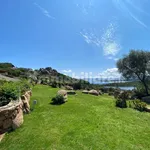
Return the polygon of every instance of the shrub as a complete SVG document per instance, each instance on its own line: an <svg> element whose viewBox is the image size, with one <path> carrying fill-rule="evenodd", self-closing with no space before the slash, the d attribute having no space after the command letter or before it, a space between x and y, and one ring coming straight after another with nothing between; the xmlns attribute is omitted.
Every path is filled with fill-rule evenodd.
<svg viewBox="0 0 150 150"><path fill-rule="evenodd" d="M114 98L116 98L117 99L121 91L116 89L114 93Z"/></svg>
<svg viewBox="0 0 150 150"><path fill-rule="evenodd" d="M115 90L116 89L111 87L109 88L108 89L109 92L114 92Z"/></svg>
<svg viewBox="0 0 150 150"><path fill-rule="evenodd" d="M1 86L8 81L4 80L0 80L0 86Z"/></svg>
<svg viewBox="0 0 150 150"><path fill-rule="evenodd" d="M127 108L127 104L126 100L121 99L117 99L116 102L116 107L125 108Z"/></svg>
<svg viewBox="0 0 150 150"><path fill-rule="evenodd" d="M124 91L120 93L117 98L116 103L116 107L125 108L127 108L127 104L126 100L128 99L129 95L130 94L126 91Z"/></svg>
<svg viewBox="0 0 150 150"><path fill-rule="evenodd" d="M133 104L134 109L138 110L142 112L142 111L146 111L147 109L147 104L146 103L139 100L135 100L134 99Z"/></svg>
<svg viewBox="0 0 150 150"><path fill-rule="evenodd" d="M12 100L17 100L19 95L19 90L17 88L15 83L11 82L8 82L4 83L2 86L1 84L0 91L0 106L2 106L6 105Z"/></svg>
<svg viewBox="0 0 150 150"><path fill-rule="evenodd" d="M27 80L23 80L21 81L16 83L16 88L17 86L20 91L21 96L22 95L26 93L25 92L30 90L31 89L31 85Z"/></svg>
<svg viewBox="0 0 150 150"><path fill-rule="evenodd" d="M103 87L99 89L104 93L108 93L109 92L109 88L108 88Z"/></svg>
<svg viewBox="0 0 150 150"><path fill-rule="evenodd" d="M57 82L55 81L51 83L51 87L56 88L57 88Z"/></svg>
<svg viewBox="0 0 150 150"><path fill-rule="evenodd" d="M76 90L80 90L82 85L81 82L77 82L79 83L74 83L73 85L73 89Z"/></svg>
<svg viewBox="0 0 150 150"><path fill-rule="evenodd" d="M129 92L127 91L123 91L118 95L118 99L122 99L125 100L129 99Z"/></svg>
<svg viewBox="0 0 150 150"><path fill-rule="evenodd" d="M108 94L109 96L113 96L115 94L113 92L109 92Z"/></svg>
<svg viewBox="0 0 150 150"><path fill-rule="evenodd" d="M145 93L145 89L142 84L138 84L136 87L136 90L134 90L134 97L138 98L136 99L141 99L143 97L148 95Z"/></svg>
<svg viewBox="0 0 150 150"><path fill-rule="evenodd" d="M65 99L62 95L58 95L52 98L52 104L56 104L57 105L65 103Z"/></svg>

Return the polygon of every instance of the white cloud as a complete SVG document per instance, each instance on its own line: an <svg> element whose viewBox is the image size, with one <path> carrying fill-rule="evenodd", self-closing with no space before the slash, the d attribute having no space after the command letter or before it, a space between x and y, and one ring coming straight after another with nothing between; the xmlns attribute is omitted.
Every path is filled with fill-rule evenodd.
<svg viewBox="0 0 150 150"><path fill-rule="evenodd" d="M116 61L120 58L112 57L111 56L107 58L110 60L112 60Z"/></svg>
<svg viewBox="0 0 150 150"><path fill-rule="evenodd" d="M71 73L73 71L71 70L62 70L63 73Z"/></svg>
<svg viewBox="0 0 150 150"><path fill-rule="evenodd" d="M118 72L118 68L110 68L108 69L107 69L103 71L98 74L99 77L105 79L120 79L121 78L121 74Z"/></svg>
<svg viewBox="0 0 150 150"><path fill-rule="evenodd" d="M51 16L49 12L44 8L39 5L40 4L34 3L35 6L40 9L43 14L47 17L51 19L57 19L55 17Z"/></svg>
<svg viewBox="0 0 150 150"><path fill-rule="evenodd" d="M129 11L130 16L138 23L144 27L147 28L147 25L143 22L140 20L134 15L130 12Z"/></svg>
<svg viewBox="0 0 150 150"><path fill-rule="evenodd" d="M116 39L116 24L114 23L110 23L107 28L108 29L104 30L104 32L101 38L101 45L103 49L104 53L104 55L108 56L110 55L112 56L116 56L121 49L121 47L119 43Z"/></svg>
<svg viewBox="0 0 150 150"><path fill-rule="evenodd" d="M114 58L114 61L118 61L120 59L118 58Z"/></svg>
<svg viewBox="0 0 150 150"><path fill-rule="evenodd" d="M120 50L120 46L115 42L114 41L112 42L107 42L103 44L103 47L104 55L108 56L109 55L115 56Z"/></svg>
<svg viewBox="0 0 150 150"><path fill-rule="evenodd" d="M80 34L84 39L87 44L92 44L103 50L103 54L110 59L110 58L114 60L116 55L118 54L121 49L121 46L118 40L117 41L116 32L117 27L115 23L110 23L106 29L105 29L103 33L100 37L95 34L94 30L92 30L89 32L85 30L83 30Z"/></svg>
<svg viewBox="0 0 150 150"><path fill-rule="evenodd" d="M147 14L147 13L143 11L145 10L143 10L137 6L136 7L136 3L134 3L130 0L131 1L127 0L126 1L120 0L113 0L114 5L115 3L116 8L117 8L125 14L123 15L127 15L127 16L132 18L136 23L146 28L147 28L147 26L143 21L139 19L135 13L133 13L133 11L136 12L134 11L140 12L140 14L144 13ZM133 7L128 7L131 6Z"/></svg>
<svg viewBox="0 0 150 150"><path fill-rule="evenodd" d="M94 5L94 0L86 0L83 4L82 0L80 3L76 3L76 7L78 7L78 8L82 13L83 15L87 15L91 13L91 9L93 13L94 11L94 9L92 9Z"/></svg>

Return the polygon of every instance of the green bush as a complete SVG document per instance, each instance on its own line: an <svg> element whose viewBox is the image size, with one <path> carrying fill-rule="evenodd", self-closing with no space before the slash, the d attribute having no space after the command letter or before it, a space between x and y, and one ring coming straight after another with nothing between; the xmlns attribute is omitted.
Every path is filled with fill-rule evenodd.
<svg viewBox="0 0 150 150"><path fill-rule="evenodd" d="M127 102L126 101L129 97L129 93L126 91L124 91L120 93L117 97L116 103L116 107L125 108L127 108Z"/></svg>
<svg viewBox="0 0 150 150"><path fill-rule="evenodd" d="M4 80L0 80L0 86L1 86L8 81Z"/></svg>
<svg viewBox="0 0 150 150"><path fill-rule="evenodd" d="M122 92L118 95L119 100L120 99L126 100L129 99L129 92L128 91L124 91Z"/></svg>
<svg viewBox="0 0 150 150"><path fill-rule="evenodd" d="M114 94L114 92L109 92L108 94L109 96L113 96Z"/></svg>
<svg viewBox="0 0 150 150"><path fill-rule="evenodd" d="M23 80L19 82L16 82L16 88L17 86L19 90L21 95L25 94L25 92L30 90L31 89L31 85L27 80Z"/></svg>
<svg viewBox="0 0 150 150"><path fill-rule="evenodd" d="M52 98L52 104L56 104L57 105L65 103L65 100L63 96L61 95L57 95L57 96Z"/></svg>
<svg viewBox="0 0 150 150"><path fill-rule="evenodd" d="M116 89L114 93L114 98L116 98L116 100L121 92L120 90Z"/></svg>
<svg viewBox="0 0 150 150"><path fill-rule="evenodd" d="M17 100L19 95L19 90L17 88L15 83L11 82L8 82L4 83L4 84L0 86L0 106L3 106L7 104L12 100Z"/></svg>
<svg viewBox="0 0 150 150"><path fill-rule="evenodd" d="M109 92L109 88L103 87L101 87L100 90L104 93L108 93Z"/></svg>
<svg viewBox="0 0 150 150"><path fill-rule="evenodd" d="M134 90L134 97L138 98L136 99L141 99L143 97L148 95L145 93L145 89L143 85L141 84L137 84L136 86L136 90Z"/></svg>
<svg viewBox="0 0 150 150"><path fill-rule="evenodd" d="M56 88L57 88L57 82L55 81L51 83L51 87Z"/></svg>
<svg viewBox="0 0 150 150"><path fill-rule="evenodd" d="M23 80L19 82L15 82L1 81L0 84L0 106L3 106L7 104L12 100L16 100L20 97L19 96L23 95L26 91L30 90L31 86L26 80Z"/></svg>
<svg viewBox="0 0 150 150"><path fill-rule="evenodd" d="M121 99L117 99L116 102L116 107L125 108L127 108L127 104L126 100Z"/></svg>
<svg viewBox="0 0 150 150"><path fill-rule="evenodd" d="M134 109L138 110L142 112L142 111L146 111L147 109L147 104L146 103L139 100L135 100L134 99L133 104Z"/></svg>

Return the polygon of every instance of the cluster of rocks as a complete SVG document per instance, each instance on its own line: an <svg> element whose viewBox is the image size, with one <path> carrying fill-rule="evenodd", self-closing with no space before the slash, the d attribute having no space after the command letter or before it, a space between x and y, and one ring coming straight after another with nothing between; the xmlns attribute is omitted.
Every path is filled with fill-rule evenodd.
<svg viewBox="0 0 150 150"><path fill-rule="evenodd" d="M68 93L66 94L71 95L76 95L76 92L73 90L71 90L66 92Z"/></svg>
<svg viewBox="0 0 150 150"><path fill-rule="evenodd" d="M23 124L23 113L29 113L30 111L30 106L29 104L30 98L32 94L32 93L33 92L29 91L27 92L19 98L20 99L16 101L12 101L7 105L0 107L0 135L5 133L6 132L17 129L18 128Z"/></svg>
<svg viewBox="0 0 150 150"><path fill-rule="evenodd" d="M57 93L57 95L60 95L64 97L65 103L68 99L67 91L65 90L59 90Z"/></svg>
<svg viewBox="0 0 150 150"><path fill-rule="evenodd" d="M65 86L65 89L68 90L73 90L73 87L69 86Z"/></svg>
<svg viewBox="0 0 150 150"><path fill-rule="evenodd" d="M57 95L62 95L67 102L68 96L69 95L76 95L76 92L73 90L67 90L69 91L65 90L59 90L57 93Z"/></svg>
<svg viewBox="0 0 150 150"><path fill-rule="evenodd" d="M32 92L30 91L26 92L23 96L22 94L21 98L23 106L23 112L26 113L30 113L30 106L29 101L30 103L30 97L32 96Z"/></svg>
<svg viewBox="0 0 150 150"><path fill-rule="evenodd" d="M102 95L102 92L101 91L93 90L95 89L89 91L87 90L83 90L82 93L85 94L89 94L97 96Z"/></svg>

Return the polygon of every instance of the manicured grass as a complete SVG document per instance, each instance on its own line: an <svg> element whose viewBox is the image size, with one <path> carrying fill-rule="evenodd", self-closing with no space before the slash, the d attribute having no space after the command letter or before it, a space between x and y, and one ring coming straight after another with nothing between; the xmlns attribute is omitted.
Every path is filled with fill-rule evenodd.
<svg viewBox="0 0 150 150"><path fill-rule="evenodd" d="M49 87L45 86L36 86L33 90L32 100L37 99L38 103L36 106L34 111L29 115L25 115L24 122L23 126L15 131L6 135L4 139L0 144L0 150L77 150L133 150L150 150L150 113L142 113L132 109L120 109L115 107L114 100L111 96L104 95L98 97L90 95L83 94L79 91L77 96L69 96L68 102L60 106L50 105L50 97L54 97L58 89L53 89Z"/></svg>

